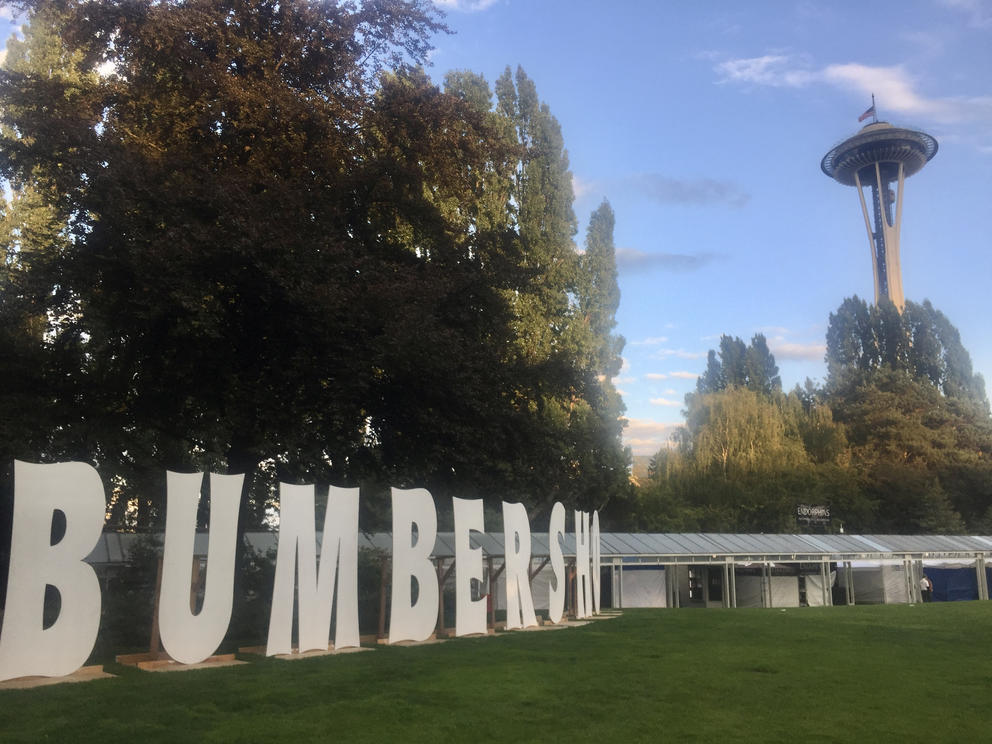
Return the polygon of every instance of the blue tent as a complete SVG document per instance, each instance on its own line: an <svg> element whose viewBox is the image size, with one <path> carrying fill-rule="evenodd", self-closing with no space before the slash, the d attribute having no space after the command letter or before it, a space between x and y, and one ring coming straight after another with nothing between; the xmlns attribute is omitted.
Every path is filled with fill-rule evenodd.
<svg viewBox="0 0 992 744"><path fill-rule="evenodd" d="M951 601L978 600L977 576L974 567L946 567L926 566L923 571L933 584L933 601Z"/></svg>

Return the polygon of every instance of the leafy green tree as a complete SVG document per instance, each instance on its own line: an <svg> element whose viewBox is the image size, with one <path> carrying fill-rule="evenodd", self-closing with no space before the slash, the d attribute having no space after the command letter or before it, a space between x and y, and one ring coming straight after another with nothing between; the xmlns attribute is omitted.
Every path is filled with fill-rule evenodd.
<svg viewBox="0 0 992 744"><path fill-rule="evenodd" d="M866 302L855 296L844 301L836 313L831 313L827 334L827 388L832 391L869 381L882 368L905 371L920 380L928 382L947 396L969 401L987 414L989 409L983 378L973 372L970 356L961 343L959 332L943 314L926 301L921 305L909 301L901 315L890 303L869 307Z"/></svg>
<svg viewBox="0 0 992 744"><path fill-rule="evenodd" d="M746 386L756 392L767 395L781 391L781 383L776 362L768 347L766 339L763 334L757 334L752 338L745 355Z"/></svg>
<svg viewBox="0 0 992 744"><path fill-rule="evenodd" d="M719 352L712 350L708 351L707 366L703 374L697 379L697 394L717 392L735 386L746 387L753 391L767 396L781 390L781 383L776 362L767 345L767 341L763 334L756 334L752 339L750 344L746 345L739 337L721 336Z"/></svg>
<svg viewBox="0 0 992 744"><path fill-rule="evenodd" d="M513 338L504 361L516 384L512 404L516 412L517 447L509 460L514 465L516 486L509 491L534 504L533 512L547 511L556 500L591 506L602 504L611 494L626 488L628 456L621 447L620 399L607 380L618 369L622 340L611 335L618 292L615 286L615 259L612 242L612 209L598 209L590 223L587 247L593 251L584 265L572 242L576 230L571 179L560 126L547 105L540 102L534 82L519 67L515 75L508 68L495 83L495 110L519 156L512 171L506 205L512 217L509 240L515 246L516 270L510 274L518 282L506 290L513 316ZM475 80L471 99L482 101L481 87ZM460 85L467 90L468 80L463 76Z"/></svg>
<svg viewBox="0 0 992 744"><path fill-rule="evenodd" d="M161 521L162 467L248 472L240 528L261 524L280 480L362 485L366 524L381 522L387 485L424 485L443 495L522 499L539 512L555 500L595 505L625 488L627 457L620 443L622 402L610 383L623 342L612 334L618 296L609 207L596 212L585 263L575 248L570 175L560 127L523 71L499 79L495 101L483 77L452 72L442 92L415 65L426 58L429 37L444 26L426 1L349 3L259 0L59 2L26 2L29 20L24 42L13 46L0 80L0 174L12 184L15 201L2 220L7 247L2 306L13 359L3 359L12 389L40 391L17 402L51 414L29 439L20 430L0 433L29 455L90 460L98 466L111 492L111 522L129 528L154 526Z"/></svg>
<svg viewBox="0 0 992 744"><path fill-rule="evenodd" d="M970 358L951 322L927 301L920 305L908 301L902 316L888 304L870 308L858 298L848 298L831 317L827 335L828 377L824 393L835 420L844 425L851 448L851 466L862 474L865 493L876 505L875 527L900 531L961 531L965 525L979 525L992 500L989 484L992 477L992 424L982 378L972 372Z"/></svg>
<svg viewBox="0 0 992 744"><path fill-rule="evenodd" d="M341 480L360 476L350 464L364 448L374 357L364 344L370 311L389 297L375 281L385 276L375 245L362 240L364 211L354 208L364 148L361 126L379 70L406 55L422 59L429 34L440 28L431 9L420 2L352 5L300 2L232 2L31 4L24 50L15 49L0 84L4 138L0 169L18 196L30 187L62 221L58 242L37 234L20 253L45 256L32 264L34 301L48 308L50 348L78 350L64 371L79 396L61 400L59 428L72 433L82 459L92 458L133 490L149 491L137 471L151 462L176 468L215 465L246 473L271 456L278 478L299 479L298 467ZM243 523L259 523L269 495L265 489L244 499ZM57 37L61 64L49 63L51 38Z"/></svg>
<svg viewBox="0 0 992 744"><path fill-rule="evenodd" d="M624 339L613 334L616 323L615 315L619 307L620 294L613 236L615 216L608 202L604 201L591 215L585 242L585 251L580 258L581 285L579 299L579 310L593 337L594 351L593 368L606 379L619 375Z"/></svg>

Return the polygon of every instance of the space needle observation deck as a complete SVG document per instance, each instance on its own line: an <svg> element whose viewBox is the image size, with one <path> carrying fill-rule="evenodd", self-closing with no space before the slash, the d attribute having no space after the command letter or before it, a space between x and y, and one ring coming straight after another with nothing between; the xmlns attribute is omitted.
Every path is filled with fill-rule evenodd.
<svg viewBox="0 0 992 744"><path fill-rule="evenodd" d="M856 134L830 150L821 161L821 170L840 184L857 187L871 250L876 305L884 298L889 299L901 312L905 304L901 275L899 244L905 178L918 172L937 152L938 144L935 138L923 132L900 128L883 121L875 121L865 126ZM866 189L870 190L871 211L867 204Z"/></svg>

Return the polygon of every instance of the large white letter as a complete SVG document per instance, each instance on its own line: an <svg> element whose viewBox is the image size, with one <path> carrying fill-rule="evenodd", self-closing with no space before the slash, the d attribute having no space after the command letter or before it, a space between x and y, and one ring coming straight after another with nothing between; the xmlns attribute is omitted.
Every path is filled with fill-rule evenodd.
<svg viewBox="0 0 992 744"><path fill-rule="evenodd" d="M291 654L294 585L298 570L299 626L299 651L327 650L336 577L338 576L335 648L359 647L357 576L359 488L330 488L324 522L319 568L316 557L315 508L315 487L280 483L279 540L266 655Z"/></svg>
<svg viewBox="0 0 992 744"><path fill-rule="evenodd" d="M199 663L213 654L223 640L229 625L233 603L238 516L244 475L210 475L210 515L206 586L202 607L199 613L194 615L191 608L190 597L197 511L203 477L202 473L184 474L169 471L167 475L167 502L166 527L159 615L160 634L163 647L172 659L187 664Z"/></svg>
<svg viewBox="0 0 992 744"><path fill-rule="evenodd" d="M456 636L460 636L487 632L486 615L486 601L484 597L473 601L471 597L472 579L482 582L483 572L482 548L471 548L471 531L484 532L484 511L482 499L468 500L453 498L453 507L455 531L456 619Z"/></svg>
<svg viewBox="0 0 992 744"><path fill-rule="evenodd" d="M428 639L434 631L437 621L439 592L437 576L430 558L436 541L437 525L436 509L431 494L423 488L406 490L392 488L393 541L393 558L389 644L405 640L422 641ZM417 582L418 594L416 604L412 600L411 582L414 578ZM417 539L413 539L413 527L417 529Z"/></svg>
<svg viewBox="0 0 992 744"><path fill-rule="evenodd" d="M592 515L592 522L590 538L591 546L591 560L592 564L591 571L592 597L593 601L592 605L592 609L595 614L600 613L601 569L601 560L600 529L598 511L594 511Z"/></svg>
<svg viewBox="0 0 992 744"><path fill-rule="evenodd" d="M7 596L0 645L0 680L32 675L57 676L71 674L84 663L91 652L99 629L101 601L99 582L93 568L83 561L99 540L106 512L106 503L101 479L94 468L84 463L68 463L39 465L14 461L15 489ZM51 627L44 629L44 600L47 584L58 590L60 601L59 614ZM60 511L65 519L65 534L55 545L51 545L53 518Z"/></svg>
<svg viewBox="0 0 992 744"><path fill-rule="evenodd" d="M529 521L524 504L503 502L504 537L506 602L507 610L506 629L537 626L537 622L531 593L529 572L531 555L531 541Z"/></svg>
<svg viewBox="0 0 992 744"><path fill-rule="evenodd" d="M549 620L553 623L560 623L564 612L566 580L564 561L560 539L565 530L566 510L560 502L556 502L551 513L548 538L550 553L550 560L554 575L554 588L549 587Z"/></svg>
<svg viewBox="0 0 992 744"><path fill-rule="evenodd" d="M588 513L575 511L576 576L576 613L578 618L583 618L589 616L589 573L590 563L588 525Z"/></svg>

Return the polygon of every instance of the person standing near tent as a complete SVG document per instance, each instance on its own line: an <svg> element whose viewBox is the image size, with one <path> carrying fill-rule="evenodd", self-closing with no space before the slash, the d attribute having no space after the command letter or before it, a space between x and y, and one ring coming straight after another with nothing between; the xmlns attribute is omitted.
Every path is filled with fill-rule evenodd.
<svg viewBox="0 0 992 744"><path fill-rule="evenodd" d="M920 587L923 602L929 602L931 601L933 585L930 579L924 574L923 574L920 580Z"/></svg>

